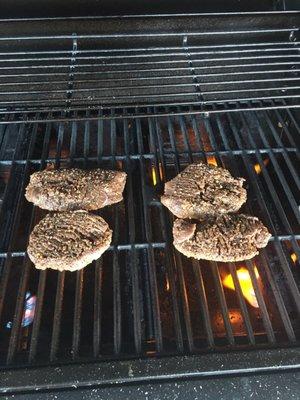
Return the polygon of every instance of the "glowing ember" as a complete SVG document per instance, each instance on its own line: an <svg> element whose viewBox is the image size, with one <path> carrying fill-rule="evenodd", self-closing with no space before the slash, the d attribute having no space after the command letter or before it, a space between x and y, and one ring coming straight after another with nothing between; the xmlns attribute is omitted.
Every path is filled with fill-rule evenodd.
<svg viewBox="0 0 300 400"><path fill-rule="evenodd" d="M255 293L250 276L249 272L248 271L245 267L240 267L237 271L237 275L240 285L242 293L245 298L249 303L253 307L257 308L259 307ZM233 279L230 273L222 280L224 286L229 289L234 290L235 290ZM254 270L256 278L260 277L259 276L256 266Z"/></svg>
<svg viewBox="0 0 300 400"><path fill-rule="evenodd" d="M262 172L262 168L261 168L260 164L255 164L254 167L255 172L258 174L260 174ZM263 160L263 164L266 166L267 166L269 162L269 158L267 158Z"/></svg>
<svg viewBox="0 0 300 400"><path fill-rule="evenodd" d="M170 284L168 278L166 278L166 291L169 291L170 289Z"/></svg>
<svg viewBox="0 0 300 400"><path fill-rule="evenodd" d="M0 181L3 181L4 184L7 184L10 176L10 172L8 171L1 171L0 177Z"/></svg>
<svg viewBox="0 0 300 400"><path fill-rule="evenodd" d="M116 163L117 166L121 171L123 167L122 162L121 160L117 160Z"/></svg>
<svg viewBox="0 0 300 400"><path fill-rule="evenodd" d="M157 167L153 166L151 168L151 172L152 182L155 187L159 182L160 181L162 181L164 176L163 171L162 164L160 163L158 163Z"/></svg>
<svg viewBox="0 0 300 400"><path fill-rule="evenodd" d="M254 167L256 173L259 174L261 173L261 168L259 164L255 164Z"/></svg>
<svg viewBox="0 0 300 400"><path fill-rule="evenodd" d="M213 156L206 156L207 162L207 163L211 165L218 166L216 158Z"/></svg>
<svg viewBox="0 0 300 400"><path fill-rule="evenodd" d="M244 326L243 317L240 309L236 308L229 308L228 311L228 315L231 327L233 331L234 335L245 336L246 334ZM222 313L220 310L216 310L213 314L212 319L214 334L215 335L219 337L224 337L226 330Z"/></svg>
<svg viewBox="0 0 300 400"><path fill-rule="evenodd" d="M158 185L157 184L157 177L155 169L155 167L152 167L152 181L154 186Z"/></svg>
<svg viewBox="0 0 300 400"><path fill-rule="evenodd" d="M163 180L163 170L162 165L160 162L158 166L159 168L159 175L161 180Z"/></svg>
<svg viewBox="0 0 300 400"><path fill-rule="evenodd" d="M297 253L292 253L290 257L291 257L291 259L295 265L296 261L297 263L298 258L296 254Z"/></svg>

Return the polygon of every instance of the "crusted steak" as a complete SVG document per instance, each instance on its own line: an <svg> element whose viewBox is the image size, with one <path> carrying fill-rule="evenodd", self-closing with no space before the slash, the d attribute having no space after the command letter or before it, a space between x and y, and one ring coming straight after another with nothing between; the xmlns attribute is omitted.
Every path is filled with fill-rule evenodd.
<svg viewBox="0 0 300 400"><path fill-rule="evenodd" d="M184 171L183 171L173 179L165 184L165 192L160 201L174 214L180 218L197 218L225 213L235 212L239 210L242 205L246 200L247 196L246 190L242 187L244 180L243 178L233 178L231 174L226 169L202 163L190 164Z"/></svg>
<svg viewBox="0 0 300 400"><path fill-rule="evenodd" d="M30 178L30 182L26 189L26 199L41 208L54 211L85 210L95 210L122 200L122 194L126 181L126 172L97 169L89 170L74 169L46 170L33 173Z"/></svg>
<svg viewBox="0 0 300 400"><path fill-rule="evenodd" d="M66 270L73 271L81 269L101 256L111 243L112 233L107 223L99 216L87 213L86 211L74 211L49 214L35 226L29 238L28 253L29 257L38 269L43 269L50 268L62 271Z"/></svg>
<svg viewBox="0 0 300 400"><path fill-rule="evenodd" d="M229 262L240 261L250 259L258 254L257 248L262 248L266 246L271 235L266 228L258 218L241 214L234 214L230 215L222 215L210 218L202 222L194 222L181 219L177 219L174 223L173 229L174 245L178 251L189 257L214 261Z"/></svg>

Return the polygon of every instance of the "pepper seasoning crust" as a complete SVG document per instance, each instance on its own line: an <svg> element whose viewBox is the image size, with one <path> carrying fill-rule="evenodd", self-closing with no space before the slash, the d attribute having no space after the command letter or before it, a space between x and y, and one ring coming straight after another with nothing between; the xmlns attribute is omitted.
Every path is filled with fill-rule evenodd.
<svg viewBox="0 0 300 400"><path fill-rule="evenodd" d="M87 170L72 168L73 169L49 170L38 171L32 174L25 194L26 199L43 209L54 211L89 210L96 210L121 201L123 191L126 184L126 172L99 169Z"/></svg>
<svg viewBox="0 0 300 400"><path fill-rule="evenodd" d="M107 249L110 245L112 237L112 231L102 217L91 214L84 211L77 211L73 212L65 212L49 214L35 226L29 238L28 253L29 257L38 269L44 269L49 268L61 271L67 270L72 271L79 270L100 257Z"/></svg>
<svg viewBox="0 0 300 400"><path fill-rule="evenodd" d="M257 217L240 214L233 214L231 215L223 215L211 218L204 221L200 221L194 222L181 219L177 219L174 223L173 228L174 245L176 249L186 256L192 258L223 262L231 262L247 260L252 258L258 254L258 249L266 246L271 236L267 229Z"/></svg>
<svg viewBox="0 0 300 400"><path fill-rule="evenodd" d="M196 219L208 216L236 212L238 211L247 198L247 193L243 186L244 178L234 178L229 171L223 168L201 163L191 164L173 179L165 184L165 190L164 194L161 198L161 202L175 215L180 218L185 218Z"/></svg>

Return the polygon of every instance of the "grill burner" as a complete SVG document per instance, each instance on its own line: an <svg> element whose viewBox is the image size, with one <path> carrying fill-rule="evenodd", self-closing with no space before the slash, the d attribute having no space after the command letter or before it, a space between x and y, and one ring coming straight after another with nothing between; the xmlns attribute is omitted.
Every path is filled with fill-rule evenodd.
<svg viewBox="0 0 300 400"><path fill-rule="evenodd" d="M89 95L90 86L78 91L72 64L68 66L66 74L67 90L51 86L60 73L44 73L48 60L40 60L42 48L25 47L24 58L34 56L31 66L36 72L26 78L16 73L15 90L6 97L16 102L0 109L2 119L0 129L0 360L7 390L20 390L28 384L30 374L36 371L33 385L41 389L48 385L39 371L40 365L48 369L47 377L56 385L70 385L82 368L97 377L91 360L101 366L102 382L125 381L131 377L116 360L135 359L135 369L144 368L141 377L159 375L151 362L165 363L162 374L173 374L172 360L179 360L178 376L189 374L197 364L204 373L220 368L223 358L228 370L242 367L239 360L249 354L257 367L296 364L300 335L300 283L299 145L300 129L298 124L297 97L281 95L280 99L253 97L248 101L243 90L241 96L232 100L219 97L208 103L202 99L203 87L190 75L193 92L187 105L168 100L168 106L160 101L160 90L155 103L136 104L136 94L124 91L125 105L109 91L110 101L99 110L93 100L78 93ZM99 261L75 273L36 270L25 255L30 231L46 213L26 201L24 193L30 174L46 167L50 162L56 167L103 168L123 169L128 175L123 202L97 212L107 220L114 232L112 245ZM244 177L247 183L248 201L241 211L258 216L272 233L272 240L255 259L242 263L218 263L188 259L176 252L172 244L172 216L159 201L165 183L190 163L202 161L226 167L234 176ZM293 55L288 60L289 69L297 65L297 41L289 43L290 21L294 27L293 15L288 21L283 17L284 27L267 33L272 48L283 45L281 52ZM244 50L252 48L259 52L267 44L263 31L260 40L257 32L245 34L239 65L245 67ZM22 326L27 293L36 297L33 322L26 326ZM22 97L39 74L36 62L44 69L40 79L49 79L48 86ZM243 283L239 280L240 270L245 272L255 301L251 304L244 293ZM221 52L221 43L211 47L215 39L206 34L209 58L214 51ZM99 43L99 37L80 37L70 39L74 46L77 39L92 46ZM179 54L185 53L189 76L196 67L188 58L189 51L184 42ZM138 70L130 83L142 85L142 79L154 80ZM65 380L55 374L58 365L73 376ZM104 64L109 80L117 82L113 66ZM36 47L57 43L53 38L37 41ZM109 48L102 51L120 58L119 50ZM148 87L135 89L149 100ZM263 90L279 81L271 79L263 82ZM56 98L39 97L51 88ZM73 48L74 66L78 61L78 47ZM155 357L172 356L171 361L156 361ZM130 57L137 60L137 50L129 49ZM111 372L110 367L120 369L116 379ZM9 85L6 72L0 84ZM47 51L55 59L55 51L51 45ZM27 45L33 41L27 36L21 40ZM221 75L228 61L222 58ZM162 42L155 37L161 47L167 39L162 35ZM30 366L29 372L14 367ZM183 86L172 86L179 94ZM264 349L275 349L263 357ZM4 38L2 44L11 43L11 38ZM126 38L117 36L125 47ZM93 58L99 68L103 68L97 58ZM231 277L229 285L223 284L227 277ZM86 85L90 77L83 72ZM180 42L187 35L177 35ZM237 26L246 22L242 17ZM170 66L167 58L162 65ZM216 29L222 32L222 22ZM19 99L25 99L26 109ZM278 23L270 17L271 25ZM248 72L252 74L252 62ZM203 26L208 23L204 17Z"/></svg>

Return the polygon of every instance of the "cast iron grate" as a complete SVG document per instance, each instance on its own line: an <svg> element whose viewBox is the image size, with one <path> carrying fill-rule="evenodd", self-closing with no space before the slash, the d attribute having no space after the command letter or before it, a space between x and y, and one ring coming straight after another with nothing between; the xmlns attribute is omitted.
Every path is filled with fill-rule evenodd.
<svg viewBox="0 0 300 400"><path fill-rule="evenodd" d="M2 21L0 29L0 115L3 121L41 119L84 119L85 109L90 108L90 118L98 119L101 111L101 118L111 118L111 107L115 109L116 114L125 118L124 107L128 115L148 116L150 110L153 115L163 114L165 106L171 106L169 112L176 114L234 111L246 109L299 108L299 20L299 13L232 14L208 15L131 17L119 19L104 18L33 20L27 25L20 21Z"/></svg>
<svg viewBox="0 0 300 400"><path fill-rule="evenodd" d="M83 121L53 121L50 114L47 122L8 123L1 125L0 166L1 170L0 249L1 280L0 293L0 354L2 366L44 365L87 361L172 355L292 346L299 344L299 259L300 221L299 208L299 127L294 113L289 109L216 114L208 118L194 115L139 118L117 118L92 120L88 111ZM25 254L29 233L44 213L27 202L24 197L24 189L32 172L44 168L51 162L57 167L78 166L85 169L97 166L126 170L128 177L123 203L98 212L105 217L114 231L112 246L101 259L75 274L35 270ZM259 216L273 233L271 243L253 260L245 263L227 264L188 260L173 249L171 231L172 217L158 200L164 183L190 163L198 160L223 165L235 175L247 178L248 200L243 211ZM33 324L21 328L25 296L28 291L38 297ZM249 304L245 297L237 274L241 267L248 271L258 308ZM230 273L236 290L227 289L222 282Z"/></svg>

